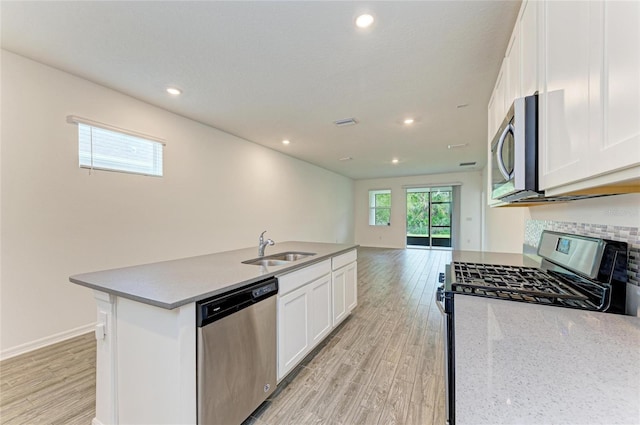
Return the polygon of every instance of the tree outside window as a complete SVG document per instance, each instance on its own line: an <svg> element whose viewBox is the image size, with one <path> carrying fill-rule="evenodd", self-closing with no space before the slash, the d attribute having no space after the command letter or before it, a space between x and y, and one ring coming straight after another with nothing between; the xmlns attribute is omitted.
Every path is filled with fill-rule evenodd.
<svg viewBox="0 0 640 425"><path fill-rule="evenodd" d="M377 226L390 226L391 199L391 190L371 190L369 193L369 224Z"/></svg>

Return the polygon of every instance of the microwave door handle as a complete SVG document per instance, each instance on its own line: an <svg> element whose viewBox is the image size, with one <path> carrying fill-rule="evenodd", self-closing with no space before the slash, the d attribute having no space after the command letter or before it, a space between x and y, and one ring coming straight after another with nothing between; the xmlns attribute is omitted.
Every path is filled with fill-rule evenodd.
<svg viewBox="0 0 640 425"><path fill-rule="evenodd" d="M504 163L502 155L502 152L504 145L505 140L508 133L512 133L513 135L515 129L511 123L509 123L504 130L499 139L496 149L496 154L495 152L498 167L500 172L507 182L513 178L513 172L511 173L508 172Z"/></svg>

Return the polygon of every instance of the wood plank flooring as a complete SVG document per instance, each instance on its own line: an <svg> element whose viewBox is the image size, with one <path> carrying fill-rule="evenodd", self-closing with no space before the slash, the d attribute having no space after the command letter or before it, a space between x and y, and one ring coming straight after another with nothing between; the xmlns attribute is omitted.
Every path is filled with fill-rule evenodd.
<svg viewBox="0 0 640 425"><path fill-rule="evenodd" d="M95 390L96 342L93 332L0 362L0 423L8 425L41 424L90 424L95 414Z"/></svg>
<svg viewBox="0 0 640 425"><path fill-rule="evenodd" d="M450 251L359 248L358 253L358 306L349 318L303 361L278 387L275 393L246 421L244 425L322 424L333 425L444 424L444 396L442 330L442 317L433 300L438 276L451 257ZM95 343L92 333L0 362L0 424L90 424L95 414Z"/></svg>

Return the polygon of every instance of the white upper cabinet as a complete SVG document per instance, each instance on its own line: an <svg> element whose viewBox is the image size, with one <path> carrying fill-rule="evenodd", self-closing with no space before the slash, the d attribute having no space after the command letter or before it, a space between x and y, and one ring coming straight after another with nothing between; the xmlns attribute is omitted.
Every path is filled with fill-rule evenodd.
<svg viewBox="0 0 640 425"><path fill-rule="evenodd" d="M520 72L520 92L516 95L520 97L532 95L539 89L538 83L539 47L538 16L539 2L527 2L525 1L522 6L521 12L519 16L518 26L520 41L520 62L519 66Z"/></svg>
<svg viewBox="0 0 640 425"><path fill-rule="evenodd" d="M489 120L488 124L489 142L493 138L506 114L508 106L506 108L505 92L507 61L504 60L500 69L488 108L488 112Z"/></svg>
<svg viewBox="0 0 640 425"><path fill-rule="evenodd" d="M593 156L593 168L597 174L640 164L640 1L605 1L603 5L604 9L603 71L601 93L604 116L602 131L604 137L596 139L597 149Z"/></svg>
<svg viewBox="0 0 640 425"><path fill-rule="evenodd" d="M627 191L640 191L640 1L524 1L521 8L488 108L489 145L506 111L513 99L539 92L539 187L549 196L571 193L621 193Z"/></svg>
<svg viewBox="0 0 640 425"><path fill-rule="evenodd" d="M521 38L519 33L520 26L516 25L505 56L507 75L505 95L505 113L517 97L520 97L521 87Z"/></svg>
<svg viewBox="0 0 640 425"><path fill-rule="evenodd" d="M566 2L542 2L543 16L543 52L541 65L543 86L540 101L540 184L548 195L584 190L603 185L616 186L627 180L640 178L640 3L612 1Z"/></svg>
<svg viewBox="0 0 640 425"><path fill-rule="evenodd" d="M592 68L592 47L595 34L591 34L590 11L595 5L591 2L551 2L543 2L545 29L543 33L543 48L542 69L543 89L541 93L539 109L540 126L541 184L543 189L560 185L567 182L588 177L590 172L587 162L591 120L596 119L590 111L590 93L589 88L591 72L599 72L598 67Z"/></svg>

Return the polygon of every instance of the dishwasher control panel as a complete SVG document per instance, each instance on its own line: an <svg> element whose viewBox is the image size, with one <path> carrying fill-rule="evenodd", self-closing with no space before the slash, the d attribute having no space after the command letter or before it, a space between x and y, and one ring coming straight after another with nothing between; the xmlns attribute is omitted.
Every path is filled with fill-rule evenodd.
<svg viewBox="0 0 640 425"><path fill-rule="evenodd" d="M201 327L221 319L234 313L250 306L255 303L274 295L278 293L278 282L276 278L270 278L239 289L238 289L198 302L196 310L197 318L197 326Z"/></svg>
<svg viewBox="0 0 640 425"><path fill-rule="evenodd" d="M266 285L259 288L253 290L252 292L253 298L259 298L265 295L272 293L277 293L278 287L277 289L277 285L276 281Z"/></svg>

